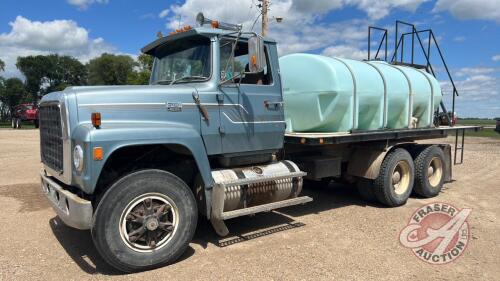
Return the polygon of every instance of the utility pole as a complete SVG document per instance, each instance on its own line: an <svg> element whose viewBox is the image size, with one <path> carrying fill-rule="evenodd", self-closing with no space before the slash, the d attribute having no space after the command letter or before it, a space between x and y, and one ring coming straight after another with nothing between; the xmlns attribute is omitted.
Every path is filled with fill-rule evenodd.
<svg viewBox="0 0 500 281"><path fill-rule="evenodd" d="M268 14L269 0L261 0L262 2L262 29L261 34L263 37L267 36L268 30Z"/></svg>

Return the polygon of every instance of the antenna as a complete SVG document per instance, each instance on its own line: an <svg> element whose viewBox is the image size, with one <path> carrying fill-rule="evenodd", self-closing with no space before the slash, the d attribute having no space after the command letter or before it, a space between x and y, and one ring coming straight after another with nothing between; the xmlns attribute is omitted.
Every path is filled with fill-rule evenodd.
<svg viewBox="0 0 500 281"><path fill-rule="evenodd" d="M180 13L177 17L178 23L178 28L181 28L182 16Z"/></svg>

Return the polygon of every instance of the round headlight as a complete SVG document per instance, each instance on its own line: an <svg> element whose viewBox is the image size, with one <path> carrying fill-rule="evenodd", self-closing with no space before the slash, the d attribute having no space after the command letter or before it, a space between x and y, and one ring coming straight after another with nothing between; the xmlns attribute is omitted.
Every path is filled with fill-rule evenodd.
<svg viewBox="0 0 500 281"><path fill-rule="evenodd" d="M73 155L73 162L74 166L77 171L82 171L84 162L84 156L82 147L80 145L76 145L74 148Z"/></svg>

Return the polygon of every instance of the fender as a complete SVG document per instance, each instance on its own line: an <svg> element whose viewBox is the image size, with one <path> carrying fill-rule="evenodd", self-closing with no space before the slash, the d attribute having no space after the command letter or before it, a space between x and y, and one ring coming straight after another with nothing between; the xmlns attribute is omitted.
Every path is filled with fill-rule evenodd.
<svg viewBox="0 0 500 281"><path fill-rule="evenodd" d="M374 180L378 175L380 170L380 166L383 160L390 149L380 148L367 147L365 148L359 148L355 149L352 155L348 164L347 173L349 175L364 178Z"/></svg>
<svg viewBox="0 0 500 281"><path fill-rule="evenodd" d="M214 182L211 173L210 165L202 138L198 131L193 127L182 123L168 122L145 123L141 122L110 122L105 124L99 129L93 128L89 123L81 124L73 131L72 135L75 144L79 144L84 147L86 160L84 166L86 163L82 176L74 172L73 177L74 183L80 186L84 192L91 194L93 193L102 170L108 158L117 150L126 146L141 145L166 144L175 144L184 146L192 153L206 188L212 187ZM102 147L104 153L102 161L93 161L91 152L94 147Z"/></svg>

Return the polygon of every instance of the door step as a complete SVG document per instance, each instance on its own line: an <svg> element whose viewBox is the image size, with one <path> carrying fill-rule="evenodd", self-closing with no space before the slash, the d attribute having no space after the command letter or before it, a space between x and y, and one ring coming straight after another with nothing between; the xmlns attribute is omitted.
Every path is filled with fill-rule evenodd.
<svg viewBox="0 0 500 281"><path fill-rule="evenodd" d="M295 205L304 204L313 201L312 197L305 196L301 196L303 197L298 197L281 201L271 203L242 209L225 212L222 213L221 218L223 220L225 220L237 217L254 214L262 212L267 212L276 209Z"/></svg>

